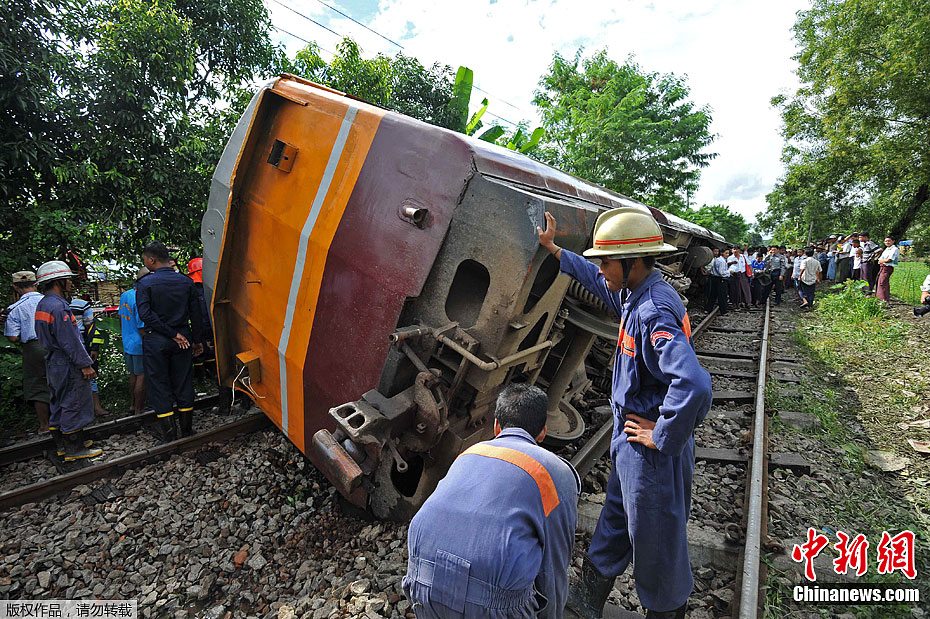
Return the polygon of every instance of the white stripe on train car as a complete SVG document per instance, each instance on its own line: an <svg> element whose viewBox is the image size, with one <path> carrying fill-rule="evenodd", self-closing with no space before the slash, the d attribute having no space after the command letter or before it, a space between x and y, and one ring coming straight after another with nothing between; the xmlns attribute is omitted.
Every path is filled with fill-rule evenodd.
<svg viewBox="0 0 930 619"><path fill-rule="evenodd" d="M294 267L283 327L278 347L281 397L282 429L289 436L288 391L286 356L294 316L297 297L299 292L306 260L310 237L335 173L358 109L350 105L343 120L332 149L326 168L301 232L297 256Z"/></svg>

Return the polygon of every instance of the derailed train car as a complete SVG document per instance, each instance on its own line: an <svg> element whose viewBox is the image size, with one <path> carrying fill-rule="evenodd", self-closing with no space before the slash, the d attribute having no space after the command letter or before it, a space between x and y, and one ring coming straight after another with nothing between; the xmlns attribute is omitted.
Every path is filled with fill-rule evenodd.
<svg viewBox="0 0 930 619"><path fill-rule="evenodd" d="M471 444L490 437L492 405L501 388L515 379L541 384L550 395L550 435L567 442L582 434L585 422L564 396L587 359L589 375L609 376L612 355L602 349L616 339L617 325L596 300L559 273L558 262L538 246L536 229L548 209L559 220L559 245L580 252L588 245L598 213L619 206L648 207L501 148L385 110L287 74L259 90L240 121L217 168L203 225L204 279L210 293L220 382L249 394L256 403L347 499L381 517L408 518L433 490L455 457ZM710 246L724 244L721 236L651 208L668 241L682 249L659 266L680 292L688 288L690 271L709 260Z"/></svg>

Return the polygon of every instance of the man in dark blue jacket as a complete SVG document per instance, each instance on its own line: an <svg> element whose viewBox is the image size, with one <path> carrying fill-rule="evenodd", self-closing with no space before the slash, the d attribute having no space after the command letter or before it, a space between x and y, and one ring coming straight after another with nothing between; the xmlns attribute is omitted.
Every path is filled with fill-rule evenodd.
<svg viewBox="0 0 930 619"><path fill-rule="evenodd" d="M142 340L148 402L155 412L163 440L167 442L175 439L177 435L174 422L176 414L181 436L193 435L192 420L194 399L192 355L200 354L203 342L201 308L191 279L175 271L166 247L162 243L152 242L144 248L142 258L151 274L139 280L136 289L136 299L139 315L145 326Z"/></svg>
<svg viewBox="0 0 930 619"><path fill-rule="evenodd" d="M569 565L574 538L580 480L570 464L536 444L545 436L548 396L539 388L524 384L510 384L498 397L495 414L495 439L472 446L459 457L413 519L408 530L409 563L403 586L418 618L561 618L567 597Z"/></svg>
<svg viewBox="0 0 930 619"><path fill-rule="evenodd" d="M540 244L560 260L561 269L602 300L620 320L611 399L615 423L610 452L613 465L608 479L606 500L583 565L581 584L571 590L568 607L577 617L599 617L614 581L632 563L637 593L650 619L683 619L693 584L688 553L686 526L689 518L694 457L694 428L705 418L712 400L710 375L698 362L690 340L692 326L679 296L654 268L655 256L678 249L665 243L660 228L647 209L624 206L601 214L594 228L594 247L584 252L584 256L600 260L600 267L554 244L556 221L546 212L547 230L538 229Z"/></svg>
<svg viewBox="0 0 930 619"><path fill-rule="evenodd" d="M94 412L90 381L96 377L96 372L79 333L77 323L66 298L71 295L73 273L63 261L49 261L40 266L37 272L37 282L44 295L35 308L35 328L37 337L46 351L46 374L50 392L50 413L49 428L55 439L58 453L67 462L102 455L102 450L91 447L91 442L84 440L83 429L93 422Z"/></svg>

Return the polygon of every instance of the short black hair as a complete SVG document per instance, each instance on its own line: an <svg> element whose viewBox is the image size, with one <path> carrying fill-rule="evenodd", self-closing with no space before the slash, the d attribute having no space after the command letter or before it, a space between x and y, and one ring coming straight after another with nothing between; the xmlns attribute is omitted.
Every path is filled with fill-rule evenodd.
<svg viewBox="0 0 930 619"><path fill-rule="evenodd" d="M643 256L642 259L643 264L646 269L650 269L654 268L656 261L655 256Z"/></svg>
<svg viewBox="0 0 930 619"><path fill-rule="evenodd" d="M495 417L502 429L514 427L523 429L535 438L541 433L546 424L548 404L548 396L538 387L524 383L511 383L504 388L496 400Z"/></svg>
<svg viewBox="0 0 930 619"><path fill-rule="evenodd" d="M150 257L160 262L168 262L170 259L169 253L165 245L162 243L155 241L156 242L151 242L146 245L143 250L142 255Z"/></svg>
<svg viewBox="0 0 930 619"><path fill-rule="evenodd" d="M15 289L20 291L28 289L37 287L37 283L34 281L29 281L27 282L13 282L13 286Z"/></svg>
<svg viewBox="0 0 930 619"><path fill-rule="evenodd" d="M808 247L807 249L806 247L805 254L806 256L811 257L814 255L814 248L810 247Z"/></svg>

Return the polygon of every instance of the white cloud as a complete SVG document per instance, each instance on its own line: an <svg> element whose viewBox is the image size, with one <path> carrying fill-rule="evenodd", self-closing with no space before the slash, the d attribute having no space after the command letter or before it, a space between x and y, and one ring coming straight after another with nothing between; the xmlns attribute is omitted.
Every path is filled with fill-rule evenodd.
<svg viewBox="0 0 930 619"><path fill-rule="evenodd" d="M540 76L545 72L555 51L571 57L580 45L590 52L607 46L610 56L621 62L630 54L646 70L687 75L694 102L711 107L714 120L712 130L718 137L711 149L719 154L703 172L700 190L691 198L694 203L724 202L751 219L765 207L764 197L780 174L780 120L769 101L772 96L797 87L791 57L795 52L790 30L797 11L809 7L809 0L762 2L755 0L587 0L547 0L543 1L479 0L458 3L421 0L378 0L377 10L366 25L405 46L404 52L428 64L437 61L454 67L464 63L475 71L476 85L492 94L490 111L509 120L537 119L531 101ZM399 48L330 11L314 0L282 0L332 29L355 38L367 54L397 52ZM332 50L339 39L268 0L274 23ZM476 101L487 94L478 91Z"/></svg>

